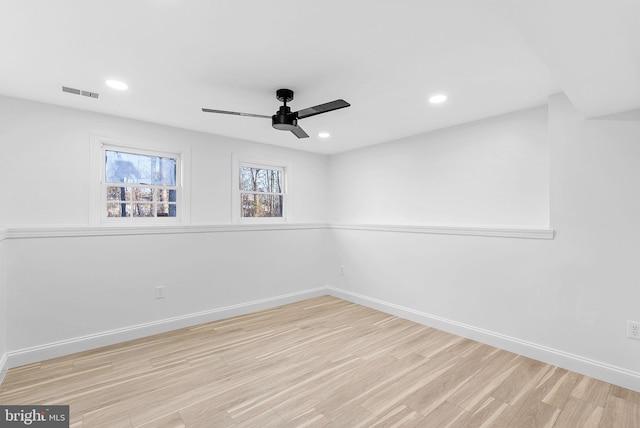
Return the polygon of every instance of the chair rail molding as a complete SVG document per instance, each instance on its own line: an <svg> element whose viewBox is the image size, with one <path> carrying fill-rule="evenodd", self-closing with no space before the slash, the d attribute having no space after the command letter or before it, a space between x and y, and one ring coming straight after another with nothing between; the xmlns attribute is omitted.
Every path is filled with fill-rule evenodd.
<svg viewBox="0 0 640 428"><path fill-rule="evenodd" d="M465 226L408 225L374 224L332 224L331 229L355 230L385 232L410 233L448 235L455 235L493 237L536 239L545 239L550 240L554 239L555 231L549 228L525 228L503 227Z"/></svg>
<svg viewBox="0 0 640 428"><path fill-rule="evenodd" d="M284 223L280 224L223 224L199 225L145 226L97 226L75 225L26 227L8 227L0 230L0 241L8 239L108 236L139 235L188 234L195 233L213 233L259 231L298 230L323 229L405 233L471 236L553 240L555 236L555 230L551 228L462 226L410 225L380 224L341 224L319 223Z"/></svg>

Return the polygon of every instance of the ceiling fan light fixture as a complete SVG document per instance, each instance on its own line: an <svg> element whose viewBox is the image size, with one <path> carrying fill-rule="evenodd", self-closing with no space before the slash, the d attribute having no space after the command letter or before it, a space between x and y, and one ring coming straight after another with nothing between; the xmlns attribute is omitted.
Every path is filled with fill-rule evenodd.
<svg viewBox="0 0 640 428"><path fill-rule="evenodd" d="M120 90L127 90L129 86L125 83L121 81L115 80L109 79L111 80L106 80L105 83L106 85L113 89Z"/></svg>
<svg viewBox="0 0 640 428"><path fill-rule="evenodd" d="M438 104L442 103L447 100L447 95L443 94L434 94L436 95L432 95L429 99L429 102L432 104Z"/></svg>
<svg viewBox="0 0 640 428"><path fill-rule="evenodd" d="M283 130L290 131L296 128L298 120L295 116L287 112L286 113L281 111L277 114L272 116L272 127L279 130Z"/></svg>

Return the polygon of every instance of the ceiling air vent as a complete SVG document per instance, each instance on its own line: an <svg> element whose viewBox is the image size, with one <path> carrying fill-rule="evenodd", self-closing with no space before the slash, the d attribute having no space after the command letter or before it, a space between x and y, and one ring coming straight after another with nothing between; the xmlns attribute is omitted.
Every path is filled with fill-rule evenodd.
<svg viewBox="0 0 640 428"><path fill-rule="evenodd" d="M97 99L99 96L99 94L94 92L87 91L69 87L63 86L62 87L62 91L65 92L77 95L80 95L88 97Z"/></svg>

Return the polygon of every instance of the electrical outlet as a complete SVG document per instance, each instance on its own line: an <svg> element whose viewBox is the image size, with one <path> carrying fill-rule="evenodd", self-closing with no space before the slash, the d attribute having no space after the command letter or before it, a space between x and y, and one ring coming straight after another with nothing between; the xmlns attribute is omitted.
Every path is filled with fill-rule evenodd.
<svg viewBox="0 0 640 428"><path fill-rule="evenodd" d="M631 321L627 321L627 334L629 338L640 340L640 322Z"/></svg>
<svg viewBox="0 0 640 428"><path fill-rule="evenodd" d="M340 266L339 272L340 270L340 275L344 275L345 274L344 271L344 266Z"/></svg>
<svg viewBox="0 0 640 428"><path fill-rule="evenodd" d="M156 299L161 299L165 298L165 286L156 286Z"/></svg>

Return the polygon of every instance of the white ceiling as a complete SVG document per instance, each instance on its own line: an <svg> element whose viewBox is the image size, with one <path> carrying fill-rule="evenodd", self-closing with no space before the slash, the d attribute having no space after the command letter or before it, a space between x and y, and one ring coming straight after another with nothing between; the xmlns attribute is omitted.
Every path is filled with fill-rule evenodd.
<svg viewBox="0 0 640 428"><path fill-rule="evenodd" d="M390 1L342 0L304 1L260 0L1 0L0 5L0 94L320 153L335 153L543 104L549 95L563 91L587 118L640 110L640 3L636 0L403 0ZM310 139L299 140L290 133L274 130L267 119L201 113L201 107L270 115L281 105L274 96L277 88L293 88L296 97L290 104L294 111L343 97L352 107L300 120ZM98 100L61 92L62 85L100 93ZM103 84L109 77L127 82L129 91L114 91ZM434 107L426 100L433 93L447 93L449 101ZM333 136L324 140L317 137L319 131L329 131ZM640 114L627 113L626 120L638 120Z"/></svg>

